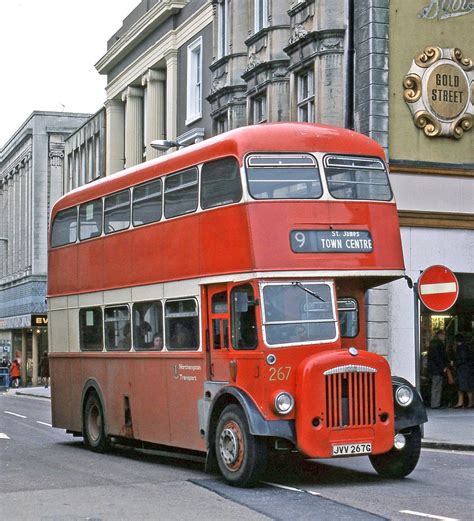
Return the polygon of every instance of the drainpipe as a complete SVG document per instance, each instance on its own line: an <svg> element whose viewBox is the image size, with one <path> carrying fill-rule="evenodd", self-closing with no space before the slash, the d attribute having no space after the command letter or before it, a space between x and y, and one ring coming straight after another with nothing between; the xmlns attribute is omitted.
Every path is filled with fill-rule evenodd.
<svg viewBox="0 0 474 521"><path fill-rule="evenodd" d="M345 0L345 39L344 46L345 50L344 57L344 75L345 79L344 90L344 127L348 129L354 129L354 43L354 0Z"/></svg>

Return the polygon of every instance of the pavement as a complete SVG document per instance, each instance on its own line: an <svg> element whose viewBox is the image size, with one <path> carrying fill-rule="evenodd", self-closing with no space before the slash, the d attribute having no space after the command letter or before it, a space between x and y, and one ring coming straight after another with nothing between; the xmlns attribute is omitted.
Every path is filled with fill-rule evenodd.
<svg viewBox="0 0 474 521"><path fill-rule="evenodd" d="M455 409L451 408L437 409L433 410L428 408L427 411L428 417L428 421L424 426L424 432L422 446L426 448L434 448L452 450L474 451L474 409ZM50 388L38 387L25 387L27 388L10 389L9 392L25 396L31 396L44 399L50 399L51 395Z"/></svg>

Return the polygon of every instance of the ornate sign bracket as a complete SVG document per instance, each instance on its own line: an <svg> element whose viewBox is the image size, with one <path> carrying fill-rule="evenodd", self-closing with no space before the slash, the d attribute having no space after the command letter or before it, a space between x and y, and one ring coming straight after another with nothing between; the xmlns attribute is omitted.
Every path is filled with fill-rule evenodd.
<svg viewBox="0 0 474 521"><path fill-rule="evenodd" d="M431 45L415 56L410 69L403 81L404 93L404 98L411 112L416 126L424 131L425 135L429 137L449 137L458 139L462 137L464 133L472 128L474 121L474 69L472 59L463 56L462 51L457 48L442 48Z"/></svg>

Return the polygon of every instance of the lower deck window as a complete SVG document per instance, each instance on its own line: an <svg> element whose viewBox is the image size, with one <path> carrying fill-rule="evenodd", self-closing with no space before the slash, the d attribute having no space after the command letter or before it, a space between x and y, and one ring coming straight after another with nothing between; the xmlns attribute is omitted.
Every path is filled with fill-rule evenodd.
<svg viewBox="0 0 474 521"><path fill-rule="evenodd" d="M105 315L104 319L105 325L105 344L107 350L115 350L128 351L131 347L131 338L130 315L129 309L127 305L111 307L105 308Z"/></svg>
<svg viewBox="0 0 474 521"><path fill-rule="evenodd" d="M164 346L163 337L163 320L162 305L160 301L154 301L150 302L141 302L133 305L133 326L134 332L133 345L136 350L147 350L162 351Z"/></svg>
<svg viewBox="0 0 474 521"><path fill-rule="evenodd" d="M165 341L167 350L173 350L186 351L199 349L199 319L196 299L184 299L180 300L167 301L165 304Z"/></svg>
<svg viewBox="0 0 474 521"><path fill-rule="evenodd" d="M351 297L337 300L341 337L347 337L352 338L357 336L359 331L358 310L357 301Z"/></svg>
<svg viewBox="0 0 474 521"><path fill-rule="evenodd" d="M84 308L79 310L79 321L80 343L80 347L81 351L103 351L103 334L102 311L101 307L94 307L92 308Z"/></svg>

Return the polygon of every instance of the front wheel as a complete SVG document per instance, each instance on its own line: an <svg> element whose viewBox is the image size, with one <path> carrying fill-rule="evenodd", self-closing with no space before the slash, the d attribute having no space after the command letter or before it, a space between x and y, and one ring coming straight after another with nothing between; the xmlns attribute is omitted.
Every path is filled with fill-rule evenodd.
<svg viewBox="0 0 474 521"><path fill-rule="evenodd" d="M369 456L372 465L379 475L392 478L403 478L410 474L415 468L419 460L421 449L421 430L419 426L416 426L401 432L406 436L406 445L400 450L393 448L388 452L384 454Z"/></svg>
<svg viewBox="0 0 474 521"><path fill-rule="evenodd" d="M87 398L84 410L83 421L83 437L85 445L91 450L95 452L103 452L107 450L109 446L109 441L106 435L103 409L99 398L96 393L91 393Z"/></svg>
<svg viewBox="0 0 474 521"><path fill-rule="evenodd" d="M267 457L266 439L251 435L244 411L237 405L229 405L223 411L219 419L216 432L215 444L216 456L219 468L224 478L232 485L245 487L253 485L264 471Z"/></svg>

